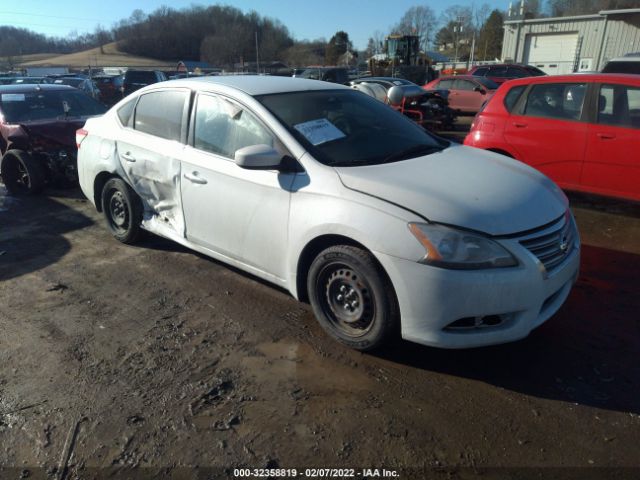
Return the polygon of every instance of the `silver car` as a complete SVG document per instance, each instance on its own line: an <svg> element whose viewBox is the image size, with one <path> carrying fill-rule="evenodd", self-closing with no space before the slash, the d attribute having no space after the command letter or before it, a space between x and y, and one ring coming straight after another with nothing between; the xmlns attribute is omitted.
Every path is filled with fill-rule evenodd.
<svg viewBox="0 0 640 480"><path fill-rule="evenodd" d="M374 349L398 332L406 339L434 347L463 348L507 342L522 338L553 315L565 301L578 274L580 242L566 197L552 181L533 169L507 157L450 143L434 136L384 104L349 87L298 78L239 76L177 80L149 86L120 101L102 117L89 120L77 134L81 190L104 215L111 233L124 244L137 241L143 228L286 288L298 299L309 300L317 319L328 333L350 347L362 350Z"/></svg>

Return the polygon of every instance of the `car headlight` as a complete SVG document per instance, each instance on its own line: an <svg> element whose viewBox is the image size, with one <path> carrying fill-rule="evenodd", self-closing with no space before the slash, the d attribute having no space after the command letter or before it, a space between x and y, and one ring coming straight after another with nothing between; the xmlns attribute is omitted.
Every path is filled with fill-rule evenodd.
<svg viewBox="0 0 640 480"><path fill-rule="evenodd" d="M477 269L507 267L516 266L518 262L513 255L495 241L480 235L439 225L418 223L410 223L409 228L411 232L426 250L425 256L419 262L440 267L456 269Z"/></svg>

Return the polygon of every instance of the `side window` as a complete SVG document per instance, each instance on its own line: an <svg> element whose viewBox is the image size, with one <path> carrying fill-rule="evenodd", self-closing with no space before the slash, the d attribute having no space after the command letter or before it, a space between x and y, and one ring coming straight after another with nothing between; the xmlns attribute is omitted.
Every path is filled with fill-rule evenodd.
<svg viewBox="0 0 640 480"><path fill-rule="evenodd" d="M454 86L453 88L457 90L469 91L473 91L476 85L474 83L467 80L462 80L458 79L454 81Z"/></svg>
<svg viewBox="0 0 640 480"><path fill-rule="evenodd" d="M449 89L453 88L453 85L454 81L450 79L446 79L448 80L442 80L438 83L437 87L441 89Z"/></svg>
<svg viewBox="0 0 640 480"><path fill-rule="evenodd" d="M600 89L598 108L598 123L616 126L635 128L640 129L640 87L634 87L622 85L602 85Z"/></svg>
<svg viewBox="0 0 640 480"><path fill-rule="evenodd" d="M129 122L133 113L134 108L135 104L135 98L130 100L117 110L117 114L121 123L125 126L129 126Z"/></svg>
<svg viewBox="0 0 640 480"><path fill-rule="evenodd" d="M235 151L243 147L260 144L274 146L274 139L270 133L251 113L234 103L220 97L208 95L201 95L198 99L195 116L194 137L194 147L201 150L221 155L230 158L234 158Z"/></svg>
<svg viewBox="0 0 640 480"><path fill-rule="evenodd" d="M525 108L524 115L566 120L579 120L581 115L586 88L586 84L541 84L533 86L528 96Z"/></svg>
<svg viewBox="0 0 640 480"><path fill-rule="evenodd" d="M167 90L145 94L140 96L135 110L134 129L159 137L169 140L180 141L182 123L187 92L175 90Z"/></svg>
<svg viewBox="0 0 640 480"><path fill-rule="evenodd" d="M504 98L504 104L507 110L511 113L521 95L526 88L526 84L521 86L517 86L510 89L506 94Z"/></svg>

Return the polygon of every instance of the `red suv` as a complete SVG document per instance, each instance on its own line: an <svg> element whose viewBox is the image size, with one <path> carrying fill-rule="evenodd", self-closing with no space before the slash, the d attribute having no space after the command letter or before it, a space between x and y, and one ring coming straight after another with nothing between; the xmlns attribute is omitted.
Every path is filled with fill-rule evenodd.
<svg viewBox="0 0 640 480"><path fill-rule="evenodd" d="M468 73L473 76L489 78L497 84L501 84L508 80L534 76L545 76L546 73L535 67L527 65L511 64L495 64L493 65L482 65L473 67Z"/></svg>
<svg viewBox="0 0 640 480"><path fill-rule="evenodd" d="M533 77L511 81L503 85L475 118L470 132L464 141L465 145L491 150L518 159L540 170L563 188L640 201L640 76L627 74L581 74L558 76Z"/></svg>

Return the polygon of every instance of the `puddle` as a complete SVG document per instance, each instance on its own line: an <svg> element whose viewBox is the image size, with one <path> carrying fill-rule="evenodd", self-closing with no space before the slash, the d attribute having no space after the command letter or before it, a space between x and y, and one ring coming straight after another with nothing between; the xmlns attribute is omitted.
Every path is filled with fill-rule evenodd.
<svg viewBox="0 0 640 480"><path fill-rule="evenodd" d="M0 184L0 212L8 211L10 207L19 203L18 199L10 196L9 195L4 185Z"/></svg>

